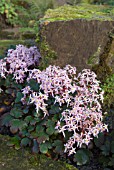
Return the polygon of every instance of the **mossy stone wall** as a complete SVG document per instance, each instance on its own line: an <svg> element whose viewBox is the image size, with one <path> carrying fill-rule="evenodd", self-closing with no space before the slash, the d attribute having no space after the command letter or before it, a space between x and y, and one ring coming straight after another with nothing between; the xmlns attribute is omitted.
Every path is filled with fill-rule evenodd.
<svg viewBox="0 0 114 170"><path fill-rule="evenodd" d="M64 21L60 21L50 22L44 23L41 29L41 37L46 37L46 40L51 47L57 54L57 59L52 62L52 64L58 65L62 67L66 65L67 64L71 64L72 66L76 66L78 71L80 71L85 68L92 68L92 66L99 63L99 58L106 48L107 45L110 40L110 36L109 36L112 31L114 27L114 21L105 21L93 20L79 19L75 19L77 20ZM90 61L91 59L91 62L87 62ZM114 48L114 47L110 47L113 48Z"/></svg>

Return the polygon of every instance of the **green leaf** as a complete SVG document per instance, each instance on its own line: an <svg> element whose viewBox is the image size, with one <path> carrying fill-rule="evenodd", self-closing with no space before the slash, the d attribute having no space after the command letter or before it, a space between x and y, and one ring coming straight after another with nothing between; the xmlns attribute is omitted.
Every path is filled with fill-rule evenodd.
<svg viewBox="0 0 114 170"><path fill-rule="evenodd" d="M12 78L13 76L12 75L8 75L5 81L5 84L3 84L7 87L10 87L12 82Z"/></svg>
<svg viewBox="0 0 114 170"><path fill-rule="evenodd" d="M26 107L23 111L23 113L27 114L29 111L28 107L27 109Z"/></svg>
<svg viewBox="0 0 114 170"><path fill-rule="evenodd" d="M110 154L110 148L111 150L110 146L110 142L108 141L106 141L104 145L101 146L102 154L106 156Z"/></svg>
<svg viewBox="0 0 114 170"><path fill-rule="evenodd" d="M34 131L30 133L30 137L34 139L34 138L38 138L38 133L35 132L37 131Z"/></svg>
<svg viewBox="0 0 114 170"><path fill-rule="evenodd" d="M52 135L55 131L55 130L52 126L46 129L46 133L49 135Z"/></svg>
<svg viewBox="0 0 114 170"><path fill-rule="evenodd" d="M34 126L30 125L27 127L28 131L28 132L32 132L35 128Z"/></svg>
<svg viewBox="0 0 114 170"><path fill-rule="evenodd" d="M15 103L16 103L20 102L22 97L23 97L23 93L19 92L18 92L16 96Z"/></svg>
<svg viewBox="0 0 114 170"><path fill-rule="evenodd" d="M104 143L104 134L103 133L99 133L98 138L96 136L94 139L95 145L100 148L101 148L101 147Z"/></svg>
<svg viewBox="0 0 114 170"><path fill-rule="evenodd" d="M22 110L21 110L17 108L13 108L10 113L10 114L16 118L19 118L23 116Z"/></svg>
<svg viewBox="0 0 114 170"><path fill-rule="evenodd" d="M21 146L25 146L30 145L31 141L30 139L26 137L27 138L23 138L21 141Z"/></svg>
<svg viewBox="0 0 114 170"><path fill-rule="evenodd" d="M44 154L45 154L49 151L48 150L47 146L46 146L42 144L40 146L40 152Z"/></svg>
<svg viewBox="0 0 114 170"><path fill-rule="evenodd" d="M25 123L23 120L17 119L13 119L11 122L11 126L14 128L18 128L20 130L25 129L23 128L27 127L26 121Z"/></svg>
<svg viewBox="0 0 114 170"><path fill-rule="evenodd" d="M84 150L78 150L74 156L75 159L77 163L77 165L82 165L86 164L89 160L89 156L88 152L85 151L87 150L82 149Z"/></svg>
<svg viewBox="0 0 114 170"><path fill-rule="evenodd" d="M59 116L60 115L57 114L53 115L52 121L55 122L57 122L59 118Z"/></svg>
<svg viewBox="0 0 114 170"><path fill-rule="evenodd" d="M48 120L46 124L47 127L54 126L55 124L56 123L51 120Z"/></svg>
<svg viewBox="0 0 114 170"><path fill-rule="evenodd" d="M38 143L41 143L47 141L45 140L49 140L49 138L48 134L46 134L46 133L42 131L43 132L38 133L38 138L37 139Z"/></svg>
<svg viewBox="0 0 114 170"><path fill-rule="evenodd" d="M1 121L1 125L9 126L11 121L12 121L13 117L9 114L4 114Z"/></svg>
<svg viewBox="0 0 114 170"><path fill-rule="evenodd" d="M30 124L35 126L37 122L35 119L32 119L30 122Z"/></svg>
<svg viewBox="0 0 114 170"><path fill-rule="evenodd" d="M53 144L54 148L55 146L55 150L58 154L59 153L63 152L64 148L63 142L60 140L55 140Z"/></svg>
<svg viewBox="0 0 114 170"><path fill-rule="evenodd" d="M0 86L4 85L5 83L5 79L4 79L0 77Z"/></svg>
<svg viewBox="0 0 114 170"><path fill-rule="evenodd" d="M20 149L20 137L16 136L14 138L13 136L7 144L9 146L15 146L15 147L16 150Z"/></svg>
<svg viewBox="0 0 114 170"><path fill-rule="evenodd" d="M23 131L22 129L20 133L19 131L19 135L22 137L20 138L25 137L30 137L30 133L26 130L28 129L24 129Z"/></svg>
<svg viewBox="0 0 114 170"><path fill-rule="evenodd" d="M44 132L44 127L40 125L37 125L36 127L36 131L37 133L41 133Z"/></svg>
<svg viewBox="0 0 114 170"><path fill-rule="evenodd" d="M26 116L24 120L27 124L28 123L34 118L31 116Z"/></svg>
<svg viewBox="0 0 114 170"><path fill-rule="evenodd" d="M23 87L23 85L19 84L14 81L12 83L12 87L16 89L21 90Z"/></svg>
<svg viewBox="0 0 114 170"><path fill-rule="evenodd" d="M40 146L40 152L44 154L45 154L49 151L47 150L52 148L52 147L50 142L44 142L46 143L42 143L38 146Z"/></svg>
<svg viewBox="0 0 114 170"><path fill-rule="evenodd" d="M50 110L49 111L50 114L55 114L60 113L60 109L58 104L54 104L56 105L52 105Z"/></svg>
<svg viewBox="0 0 114 170"><path fill-rule="evenodd" d="M53 120L48 120L46 126L47 126L46 133L50 135L52 135L55 131L55 122L51 121Z"/></svg>
<svg viewBox="0 0 114 170"><path fill-rule="evenodd" d="M32 79L31 81L30 79L29 85L33 91L34 91L38 92L39 90L39 85L36 81Z"/></svg>

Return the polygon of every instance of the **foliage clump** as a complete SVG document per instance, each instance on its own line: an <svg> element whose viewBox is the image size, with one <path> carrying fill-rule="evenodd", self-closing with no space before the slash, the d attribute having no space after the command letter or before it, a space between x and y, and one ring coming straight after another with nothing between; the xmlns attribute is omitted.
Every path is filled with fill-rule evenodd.
<svg viewBox="0 0 114 170"><path fill-rule="evenodd" d="M4 18L7 23L14 24L14 21L15 23L18 19L18 15L16 11L16 7L15 9L16 6L9 0L1 0L0 3L0 13Z"/></svg>

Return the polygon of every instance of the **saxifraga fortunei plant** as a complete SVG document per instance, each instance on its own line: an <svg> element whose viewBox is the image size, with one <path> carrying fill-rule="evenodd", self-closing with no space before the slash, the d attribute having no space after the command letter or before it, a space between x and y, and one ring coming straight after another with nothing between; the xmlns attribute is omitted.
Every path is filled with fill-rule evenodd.
<svg viewBox="0 0 114 170"><path fill-rule="evenodd" d="M78 75L76 72L76 68L69 65L66 65L63 69L57 66L51 66L51 65L42 71L36 68L32 69L32 66L38 65L39 61L41 57L39 52L37 51L36 47L27 48L21 45L16 47L16 50L8 50L8 56L4 59L0 60L0 69L1 77L6 78L9 74L13 75L13 79L16 80L16 84L23 84L24 81L26 85L18 94L13 107L10 114L9 123L7 123L14 135L18 135L18 138L21 144L25 146L27 145L35 147L37 146L37 152L47 153L48 149L53 150L53 146L54 147L58 148L58 143L60 145L64 144L64 152L69 154L69 156L76 153L78 149L84 145L88 146L93 137L97 137L99 133L108 130L107 125L102 123L103 119L101 104L103 101L103 91L100 87L100 81L97 81L96 74L88 69L84 69ZM57 138L57 135L61 135L61 137ZM15 108L19 106L21 108Z"/></svg>

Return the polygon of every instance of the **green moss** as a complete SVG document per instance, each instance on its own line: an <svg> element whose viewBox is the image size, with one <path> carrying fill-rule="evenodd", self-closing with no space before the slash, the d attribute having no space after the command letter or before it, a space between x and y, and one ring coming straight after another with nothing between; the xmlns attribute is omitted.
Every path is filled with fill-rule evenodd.
<svg viewBox="0 0 114 170"><path fill-rule="evenodd" d="M54 59L56 59L56 55L55 51L51 49L47 42L45 40L41 42L40 47L40 51L42 58L41 62L39 67L40 67L41 70L44 69L49 66Z"/></svg>
<svg viewBox="0 0 114 170"><path fill-rule="evenodd" d="M92 19L105 21L107 20L112 21L110 20L114 20L114 8L112 7L107 7L100 5L96 5L80 4L82 5L73 6L65 5L55 9L51 9L47 10L43 19L40 20L43 21L49 21L51 22L59 20L66 20L81 19L85 19L92 20Z"/></svg>
<svg viewBox="0 0 114 170"><path fill-rule="evenodd" d="M41 36L43 35L43 31L45 31L45 27L43 26L39 33L36 35L36 42L39 47L41 56L42 56L42 59L40 63L39 68L42 70L49 66L49 65L53 63L52 62L55 58L56 60L57 54L56 53L50 46L46 40L46 37L45 36Z"/></svg>
<svg viewBox="0 0 114 170"><path fill-rule="evenodd" d="M109 40L106 45L104 49L104 51L99 57L99 64L97 64L92 67L92 70L96 73L99 80L103 83L105 82L106 78L112 74L113 73L112 69L108 63L109 63L108 61L110 60L110 56L109 54L110 52L113 39L114 38L110 37Z"/></svg>
<svg viewBox="0 0 114 170"><path fill-rule="evenodd" d="M6 144L9 138L10 137L0 135L0 170L15 170L13 169L20 170L22 169L27 170L61 170L76 170L78 169L74 167L63 162L59 161L54 161L49 158L48 158L44 155L38 155L40 154L34 155L29 153L31 152L28 150L22 149L17 151L12 148L8 147Z"/></svg>

